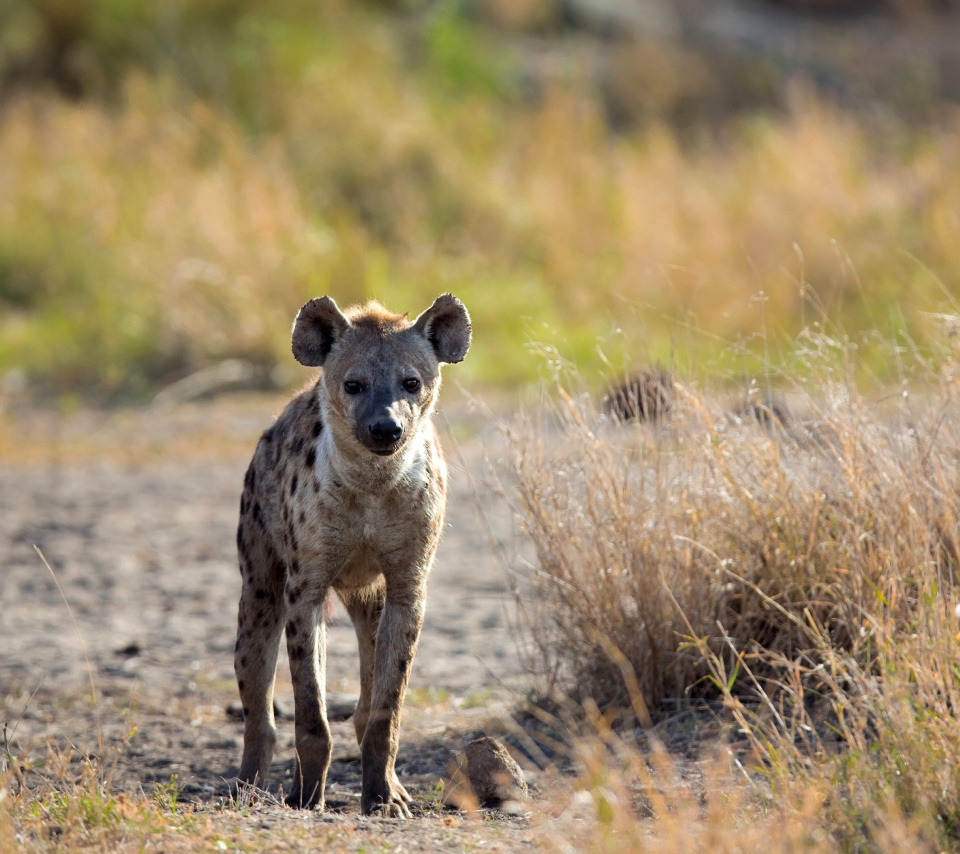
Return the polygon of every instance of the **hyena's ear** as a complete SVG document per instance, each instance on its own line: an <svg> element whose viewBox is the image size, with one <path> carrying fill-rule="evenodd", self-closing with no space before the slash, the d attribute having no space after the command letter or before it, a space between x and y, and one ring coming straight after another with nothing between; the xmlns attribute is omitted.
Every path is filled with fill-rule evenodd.
<svg viewBox="0 0 960 854"><path fill-rule="evenodd" d="M439 296L431 307L417 318L414 325L416 330L430 342L436 354L438 361L442 363L456 363L462 361L466 355L471 342L471 321L467 309L459 299L449 293Z"/></svg>
<svg viewBox="0 0 960 854"><path fill-rule="evenodd" d="M301 308L294 322L292 333L292 351L297 361L306 366L318 367L323 364L335 343L350 326L350 322L344 315L331 297L326 296L309 301Z"/></svg>

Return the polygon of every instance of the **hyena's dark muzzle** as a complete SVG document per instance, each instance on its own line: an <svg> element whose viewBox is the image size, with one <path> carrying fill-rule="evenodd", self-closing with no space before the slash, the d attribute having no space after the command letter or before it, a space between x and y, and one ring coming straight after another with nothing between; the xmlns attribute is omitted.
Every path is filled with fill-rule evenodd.
<svg viewBox="0 0 960 854"><path fill-rule="evenodd" d="M400 404L391 393L377 393L375 390L369 395L370 399L358 415L357 424L358 440L372 453L382 456L389 456L396 452L402 443L405 432L405 425L399 415Z"/></svg>

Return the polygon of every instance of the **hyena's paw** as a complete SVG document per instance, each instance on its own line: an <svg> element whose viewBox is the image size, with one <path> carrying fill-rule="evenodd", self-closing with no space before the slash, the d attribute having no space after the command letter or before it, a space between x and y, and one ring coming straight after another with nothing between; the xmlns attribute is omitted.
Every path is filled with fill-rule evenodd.
<svg viewBox="0 0 960 854"><path fill-rule="evenodd" d="M370 788L370 792L364 791L361 800L361 812L365 815L372 815L390 818L408 819L412 817L408 804L413 800L409 794L393 774L392 784L384 781L379 785Z"/></svg>
<svg viewBox="0 0 960 854"><path fill-rule="evenodd" d="M408 806L403 800L398 797L393 797L389 803L379 803L374 805L369 809L364 811L364 815L380 816L378 817L401 819L407 820L413 817Z"/></svg>
<svg viewBox="0 0 960 854"><path fill-rule="evenodd" d="M412 797L400 782L395 772L392 774L392 788L394 796L400 799L404 804L409 805L412 803Z"/></svg>

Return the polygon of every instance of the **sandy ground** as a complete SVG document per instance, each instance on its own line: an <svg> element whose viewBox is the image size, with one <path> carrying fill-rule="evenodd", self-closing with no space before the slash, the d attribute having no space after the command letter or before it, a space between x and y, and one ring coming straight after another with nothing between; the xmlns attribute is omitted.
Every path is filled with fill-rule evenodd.
<svg viewBox="0 0 960 854"><path fill-rule="evenodd" d="M185 797L212 807L227 796L227 783L238 769L243 725L225 710L236 695L232 658L240 580L233 541L243 473L259 433L284 404L276 397L238 396L216 402L108 413L21 412L0 422L0 723L6 722L12 751L39 754L51 743L83 753L105 750L113 764L110 783L123 791L146 791L176 775ZM415 796L428 836L442 819L434 790L450 759L473 734L493 728L525 686L512 633L510 603L490 541L513 548L510 517L482 485L486 442L467 409L441 419L452 475L445 536L430 580L427 618L408 693L398 771ZM357 821L360 761L350 721L334 724L334 760L328 785L328 808L345 821ZM328 689L350 696L358 690L356 645L352 627L342 612L329 630ZM282 719L271 787L289 781L293 766L293 723ZM503 817L494 841L510 849L530 843L523 818ZM293 707L284 651L277 680L280 706ZM33 548L41 549L57 579L44 565Z"/></svg>

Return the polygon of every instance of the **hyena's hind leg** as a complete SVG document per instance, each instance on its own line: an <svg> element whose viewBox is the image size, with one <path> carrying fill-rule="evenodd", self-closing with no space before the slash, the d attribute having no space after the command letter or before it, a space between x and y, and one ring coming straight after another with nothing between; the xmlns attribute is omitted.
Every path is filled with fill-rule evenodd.
<svg viewBox="0 0 960 854"><path fill-rule="evenodd" d="M237 536L239 561L243 584L239 606L238 631L235 652L235 669L244 715L244 750L238 778L242 781L265 787L277 737L273 706L275 675L285 607L283 594L286 574L285 566L275 553L264 530L254 518L259 515L259 505L255 505L252 514L242 514Z"/></svg>
<svg viewBox="0 0 960 854"><path fill-rule="evenodd" d="M358 744L362 747L364 734L369 720L374 676L376 635L385 600L385 588L382 583L359 590L338 591L339 595L354 625L359 647L361 691L354 717L354 723ZM394 774L393 784L396 792L405 802L410 803L411 798Z"/></svg>

